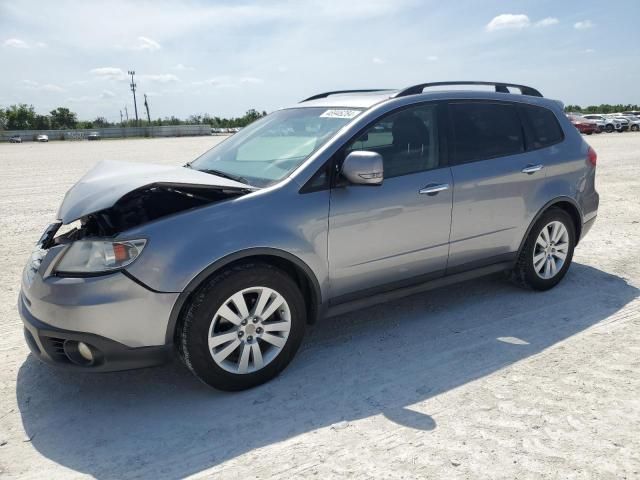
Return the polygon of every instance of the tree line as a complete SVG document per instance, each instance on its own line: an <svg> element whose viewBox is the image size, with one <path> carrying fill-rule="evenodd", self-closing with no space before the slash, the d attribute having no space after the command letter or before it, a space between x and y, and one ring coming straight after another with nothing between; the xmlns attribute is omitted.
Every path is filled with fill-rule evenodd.
<svg viewBox="0 0 640 480"><path fill-rule="evenodd" d="M612 105L610 104L602 104L600 105L591 105L584 108L578 105L569 105L565 106L565 112L586 113L603 113L601 114L620 113L626 111L640 111L640 106L628 104L629 105L617 104Z"/></svg>
<svg viewBox="0 0 640 480"><path fill-rule="evenodd" d="M120 122L110 122L100 115L91 121L79 120L76 113L65 107L59 107L44 115L36 113L33 105L17 104L0 109L0 130L50 130L83 129L114 127L136 127L136 121L131 119ZM241 117L224 118L207 114L201 115L192 115L184 120L174 116L159 118L150 122L140 119L139 126L163 126L167 125L206 124L220 128L243 127L267 114L265 110L261 112L251 108Z"/></svg>

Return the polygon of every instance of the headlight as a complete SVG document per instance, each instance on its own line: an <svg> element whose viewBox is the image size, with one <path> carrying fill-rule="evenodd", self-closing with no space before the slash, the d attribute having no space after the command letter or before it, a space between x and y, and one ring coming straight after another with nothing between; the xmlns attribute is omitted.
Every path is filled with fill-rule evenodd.
<svg viewBox="0 0 640 480"><path fill-rule="evenodd" d="M83 240L74 242L66 251L56 267L56 273L68 273L72 274L108 272L122 268L132 263L141 253L147 241L140 238L140 240L133 240L116 242L102 241L85 241Z"/></svg>

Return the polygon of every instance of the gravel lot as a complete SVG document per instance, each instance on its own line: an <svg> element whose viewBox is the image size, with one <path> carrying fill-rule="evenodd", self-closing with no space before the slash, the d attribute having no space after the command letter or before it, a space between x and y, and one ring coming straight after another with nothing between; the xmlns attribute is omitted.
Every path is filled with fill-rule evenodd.
<svg viewBox="0 0 640 480"><path fill-rule="evenodd" d="M182 477L251 478L347 477L354 478L545 478L616 479L640 477L640 134L626 133L587 137L599 154L597 186L602 198L596 226L576 250L573 265L561 286L544 294L521 290L498 278L481 279L332 319L312 328L297 358L278 379L254 390L235 394L216 392L199 383L179 363L148 370L98 375L66 373L41 364L28 355L16 307L21 270L43 227L52 220L65 191L99 159L116 159L181 164L220 141L215 137L0 145L0 229L4 243L0 251L0 473L3 478L178 478Z"/></svg>

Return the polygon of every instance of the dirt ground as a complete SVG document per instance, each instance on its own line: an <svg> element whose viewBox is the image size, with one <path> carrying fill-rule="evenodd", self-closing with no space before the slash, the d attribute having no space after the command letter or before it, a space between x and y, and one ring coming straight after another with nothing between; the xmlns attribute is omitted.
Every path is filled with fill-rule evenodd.
<svg viewBox="0 0 640 480"><path fill-rule="evenodd" d="M0 350L0 478L203 478L497 478L628 479L640 477L640 134L628 133L587 137L599 154L597 186L601 196L600 214L592 231L578 247L566 280L546 294L522 290L498 278L480 279L324 321L312 329L296 359L278 379L250 391L232 394L217 392L199 383L178 363L152 369L99 375L68 373L41 364L28 354L16 308L21 270L42 229L53 219L65 191L99 159L112 159L182 164L220 140L214 137L0 145Z"/></svg>

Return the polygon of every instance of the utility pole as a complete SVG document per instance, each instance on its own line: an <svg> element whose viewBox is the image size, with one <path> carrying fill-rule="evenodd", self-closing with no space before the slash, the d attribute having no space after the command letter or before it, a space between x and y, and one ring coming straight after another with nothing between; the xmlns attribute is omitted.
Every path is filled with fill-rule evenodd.
<svg viewBox="0 0 640 480"><path fill-rule="evenodd" d="M127 73L132 76L131 77L131 81L130 86L133 93L134 107L135 110L136 126L139 126L139 122L137 108L136 97L136 93L135 95L137 85L135 83L134 79L135 71L131 70Z"/></svg>
<svg viewBox="0 0 640 480"><path fill-rule="evenodd" d="M126 118L127 124L129 120L129 119L127 106L126 105L124 106Z"/></svg>
<svg viewBox="0 0 640 480"><path fill-rule="evenodd" d="M151 125L150 113L149 112L149 107L147 99L147 95L145 92L144 97L144 105L146 109L148 120L149 125Z"/></svg>

